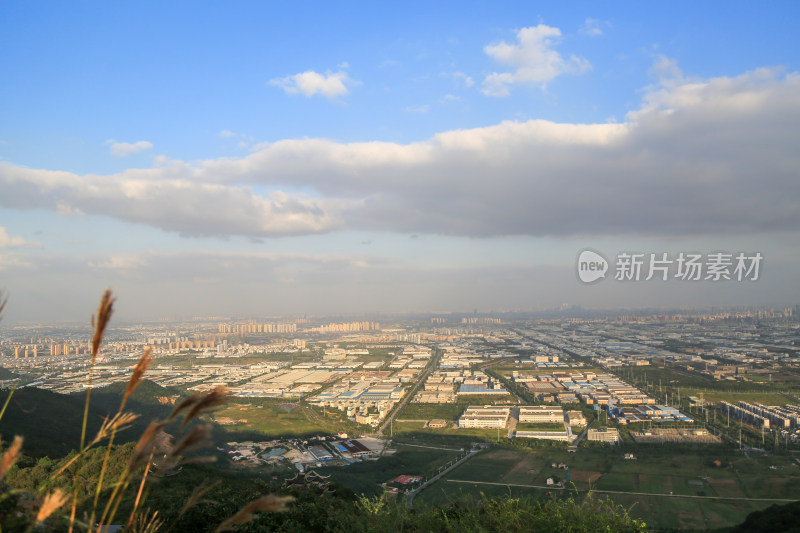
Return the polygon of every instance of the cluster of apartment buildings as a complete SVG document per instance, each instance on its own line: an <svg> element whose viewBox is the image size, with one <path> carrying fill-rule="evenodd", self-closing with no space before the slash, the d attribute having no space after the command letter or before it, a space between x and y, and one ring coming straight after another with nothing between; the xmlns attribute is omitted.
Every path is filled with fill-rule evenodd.
<svg viewBox="0 0 800 533"><path fill-rule="evenodd" d="M374 331L382 330L379 322L361 321L360 322L338 323L331 323L314 327L309 329L310 332L318 333L347 332Z"/></svg>
<svg viewBox="0 0 800 533"><path fill-rule="evenodd" d="M36 358L42 356L48 356L55 357L75 355L86 355L91 353L91 340L87 343L63 342L55 342L43 344L27 344L15 345L13 348L13 358L17 360L31 357ZM136 345L125 343L111 343L104 347L104 352L109 353L122 353L142 348L141 345Z"/></svg>
<svg viewBox="0 0 800 533"><path fill-rule="evenodd" d="M244 335L248 334L269 333L293 333L297 331L297 327L296 323L263 323L249 322L247 323L222 323L218 324L218 333L223 334Z"/></svg>

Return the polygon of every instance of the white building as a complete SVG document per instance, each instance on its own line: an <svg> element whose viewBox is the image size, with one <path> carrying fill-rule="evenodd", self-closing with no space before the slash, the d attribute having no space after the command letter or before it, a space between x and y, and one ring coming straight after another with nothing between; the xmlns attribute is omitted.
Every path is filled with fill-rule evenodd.
<svg viewBox="0 0 800 533"><path fill-rule="evenodd" d="M519 423L564 423L564 412L562 408L557 406L521 406L519 409Z"/></svg>
<svg viewBox="0 0 800 533"><path fill-rule="evenodd" d="M480 406L469 406L459 419L459 427L464 428L505 428L507 424L510 414L510 407Z"/></svg>

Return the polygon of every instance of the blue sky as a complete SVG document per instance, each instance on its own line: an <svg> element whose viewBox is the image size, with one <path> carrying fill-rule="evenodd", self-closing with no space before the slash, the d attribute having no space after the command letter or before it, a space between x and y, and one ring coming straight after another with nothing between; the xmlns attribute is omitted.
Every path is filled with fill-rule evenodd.
<svg viewBox="0 0 800 533"><path fill-rule="evenodd" d="M347 313L382 311L542 309L567 303L592 307L646 307L799 303L800 291L792 278L799 235L798 135L798 5L792 2L614 3L422 3L387 6L368 3L281 5L205 2L180 3L5 2L0 11L0 283L13 297L7 320L67 318L83 310L107 284L121 292L128 318L200 314ZM605 252L764 251L765 277L752 284L604 283L587 287L576 281L574 259L585 246Z"/></svg>

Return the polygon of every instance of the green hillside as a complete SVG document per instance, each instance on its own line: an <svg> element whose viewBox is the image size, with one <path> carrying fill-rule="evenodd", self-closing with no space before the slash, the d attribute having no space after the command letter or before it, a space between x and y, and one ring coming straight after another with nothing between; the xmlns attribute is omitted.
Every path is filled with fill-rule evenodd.
<svg viewBox="0 0 800 533"><path fill-rule="evenodd" d="M15 390L4 416L0 421L0 434L5 442L10 441L14 435L24 436L23 452L30 457L60 457L79 447L84 408L84 398L60 394L45 390L30 388L22 388ZM104 412L92 407L87 423L87 433L93 435L100 428ZM10 390L0 390L0 402L5 403Z"/></svg>
<svg viewBox="0 0 800 533"><path fill-rule="evenodd" d="M23 452L26 456L36 458L47 456L52 457L61 457L78 448L86 398L85 392L66 395L40 389L26 387L15 389L10 403L0 423L0 435L6 443L16 435L24 436ZM129 400L126 410L135 412L141 416L129 428L119 433L117 442L122 443L137 439L152 418L168 416L173 406L159 404L157 397L175 394L149 381L143 381ZM99 429L104 417L114 414L117 410L126 384L118 383L105 388L92 390L86 438L92 438ZM10 390L0 390L0 404L5 402Z"/></svg>

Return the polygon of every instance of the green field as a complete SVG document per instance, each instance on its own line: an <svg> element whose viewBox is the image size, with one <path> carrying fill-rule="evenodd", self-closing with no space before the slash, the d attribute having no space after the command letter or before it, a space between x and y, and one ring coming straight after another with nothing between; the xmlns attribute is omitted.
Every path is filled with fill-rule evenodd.
<svg viewBox="0 0 800 533"><path fill-rule="evenodd" d="M743 401L751 403L756 402L765 405L783 405L790 402L786 395L766 389L762 392L755 392L751 391L745 392L729 391L709 391L704 393L703 397L705 401L715 403L722 400L735 404L739 401ZM699 396L699 392L691 395Z"/></svg>
<svg viewBox="0 0 800 533"><path fill-rule="evenodd" d="M542 423L517 423L516 429L520 431L559 431L563 432L565 429L564 422L556 423Z"/></svg>
<svg viewBox="0 0 800 533"><path fill-rule="evenodd" d="M227 432L239 435L251 435L247 438L267 438L304 436L319 433L328 434L352 428L353 423L341 416L325 418L308 406L289 401L264 400L260 399L249 403L229 403L222 409L214 412L210 419Z"/></svg>
<svg viewBox="0 0 800 533"><path fill-rule="evenodd" d="M650 392L657 393L671 390L677 392L676 386L680 387L682 397L698 394L702 391L709 392L737 392L776 393L780 391L790 392L795 395L800 389L800 376L794 371L783 369L776 370L772 375L772 381L765 382L760 380L747 382L723 380L716 380L708 376L671 367L665 368L658 366L650 366L639 369L621 369L616 373L625 380L643 388L646 380L650 386Z"/></svg>
<svg viewBox="0 0 800 533"><path fill-rule="evenodd" d="M460 428L456 427L451 423L448 427L440 429L426 428L424 422L394 422L392 426L391 431L394 437L406 440L411 437L420 438L424 440L427 437L437 437L445 439L455 437L469 437L475 441L481 441L494 442L500 439L506 439L508 434L508 429L492 429L470 428Z"/></svg>
<svg viewBox="0 0 800 533"><path fill-rule="evenodd" d="M398 414L397 419L418 420L443 419L453 421L460 417L468 406L473 405L507 405L516 404L516 400L510 394L498 396L494 395L456 396L456 403L450 403L441 404L433 403L422 403L408 402Z"/></svg>
<svg viewBox="0 0 800 533"><path fill-rule="evenodd" d="M436 505L467 497L509 495L522 495L536 498L563 495L565 491L544 489L547 476L566 481L567 471L552 468L552 463L565 462L569 467L568 488L579 490L582 498L590 488L597 497L609 497L617 503L631 508L632 514L655 528L705 529L730 526L742 521L750 512L768 507L771 499L800 497L800 465L790 456L746 457L729 450L724 453L699 451L693 454L673 452L661 447L637 450L638 460L624 460L618 448L582 448L576 455L554 448L531 450L517 450L494 448L472 459L420 494L415 500L415 505ZM766 501L715 499L709 497L732 498L760 498ZM516 487L512 485L530 485L544 488ZM714 459L722 462L722 467L713 466ZM603 491L638 493L634 494L616 494Z"/></svg>
<svg viewBox="0 0 800 533"><path fill-rule="evenodd" d="M457 403L447 404L440 404L418 403L408 402L397 415L397 419L420 420L443 419L450 421L454 421L464 412L465 406Z"/></svg>

